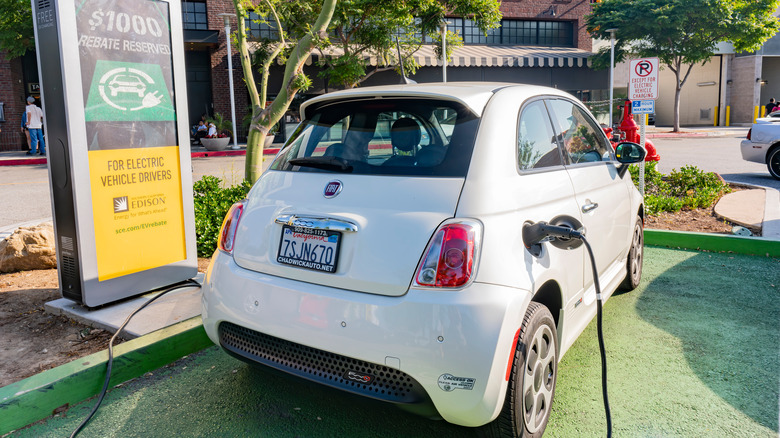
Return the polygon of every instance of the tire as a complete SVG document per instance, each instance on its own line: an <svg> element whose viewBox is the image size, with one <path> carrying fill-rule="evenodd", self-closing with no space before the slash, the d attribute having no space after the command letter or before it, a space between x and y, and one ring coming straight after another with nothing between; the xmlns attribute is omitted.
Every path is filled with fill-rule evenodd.
<svg viewBox="0 0 780 438"><path fill-rule="evenodd" d="M541 437L549 420L557 378L558 358L558 343L555 322L548 308L538 302L531 302L525 314L514 356L510 379L502 411L494 421L484 426L480 430L482 436L494 438L515 437Z"/></svg>
<svg viewBox="0 0 780 438"><path fill-rule="evenodd" d="M780 145L772 149L767 155L767 167L771 175L776 179L780 180Z"/></svg>
<svg viewBox="0 0 780 438"><path fill-rule="evenodd" d="M631 291L637 288L641 281L643 262L643 224L641 218L637 218L634 229L632 233L632 239L626 266L626 277L618 288L623 291Z"/></svg>

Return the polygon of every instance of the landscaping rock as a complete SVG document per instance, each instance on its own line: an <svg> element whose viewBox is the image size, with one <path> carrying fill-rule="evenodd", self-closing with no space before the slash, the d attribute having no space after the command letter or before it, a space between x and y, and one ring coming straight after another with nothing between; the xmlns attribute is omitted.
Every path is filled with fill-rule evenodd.
<svg viewBox="0 0 780 438"><path fill-rule="evenodd" d="M9 272L56 268L57 264L55 248L55 237L52 223L48 222L31 227L21 227L16 230L7 238L0 243L0 272Z"/></svg>

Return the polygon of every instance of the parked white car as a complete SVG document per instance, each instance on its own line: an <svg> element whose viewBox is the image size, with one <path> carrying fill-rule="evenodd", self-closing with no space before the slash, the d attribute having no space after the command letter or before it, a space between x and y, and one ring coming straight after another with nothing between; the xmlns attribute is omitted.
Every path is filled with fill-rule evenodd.
<svg viewBox="0 0 780 438"><path fill-rule="evenodd" d="M741 142L741 151L743 159L747 161L766 164L770 174L776 179L780 179L780 112L776 112L765 118L757 120L757 123L753 124L747 135L747 138Z"/></svg>
<svg viewBox="0 0 780 438"><path fill-rule="evenodd" d="M523 244L524 224L543 222L584 230L595 254L604 295L609 296L620 286L629 290L637 287L642 273L643 239L642 199L626 172L628 164L642 160L646 151L634 143L622 143L615 152L590 112L571 95L554 89L527 85L484 83L443 83L362 88L323 95L301 105L302 122L243 202L234 205L224 222L219 245L207 273L203 291L203 324L210 338L231 355L348 392L394 403L410 410L467 427L485 426L495 436L540 436L547 424L553 400L559 360L596 314L596 295L587 251L575 240Z"/></svg>
<svg viewBox="0 0 780 438"><path fill-rule="evenodd" d="M774 111L764 117L756 119L756 123L768 123L780 121L780 111Z"/></svg>

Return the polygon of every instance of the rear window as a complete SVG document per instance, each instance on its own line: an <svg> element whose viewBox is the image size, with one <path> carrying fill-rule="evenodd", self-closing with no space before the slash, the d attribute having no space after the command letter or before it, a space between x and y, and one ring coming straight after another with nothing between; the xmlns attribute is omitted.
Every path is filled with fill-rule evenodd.
<svg viewBox="0 0 780 438"><path fill-rule="evenodd" d="M479 120L463 106L453 102L428 99L399 99L383 98L328 102L307 110L307 119L303 121L272 164L270 169L286 171L422 176L466 176Z"/></svg>

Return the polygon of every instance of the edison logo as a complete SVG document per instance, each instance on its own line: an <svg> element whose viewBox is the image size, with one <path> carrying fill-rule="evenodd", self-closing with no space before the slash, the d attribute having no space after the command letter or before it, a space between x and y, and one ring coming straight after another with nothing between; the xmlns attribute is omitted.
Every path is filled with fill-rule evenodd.
<svg viewBox="0 0 780 438"><path fill-rule="evenodd" d="M121 197L113 198L113 203L114 213L118 213L125 212L129 211L128 197L126 196Z"/></svg>

